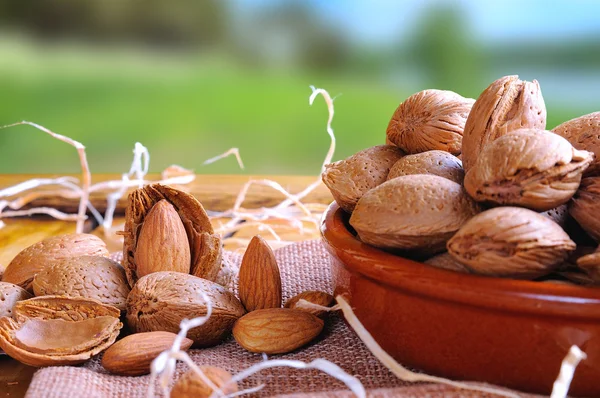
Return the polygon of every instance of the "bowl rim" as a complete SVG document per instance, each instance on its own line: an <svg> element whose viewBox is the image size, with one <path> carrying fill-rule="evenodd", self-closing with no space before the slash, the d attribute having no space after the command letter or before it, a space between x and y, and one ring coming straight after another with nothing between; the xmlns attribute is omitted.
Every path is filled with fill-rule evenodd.
<svg viewBox="0 0 600 398"><path fill-rule="evenodd" d="M330 254L340 260L343 266L350 271L396 290L401 290L415 295L493 310L524 313L540 316L575 318L600 321L600 288L512 279L460 273L438 268L399 256L368 245L362 242L351 233L345 225L349 215L334 201L328 207L322 217L320 230L323 242Z"/></svg>

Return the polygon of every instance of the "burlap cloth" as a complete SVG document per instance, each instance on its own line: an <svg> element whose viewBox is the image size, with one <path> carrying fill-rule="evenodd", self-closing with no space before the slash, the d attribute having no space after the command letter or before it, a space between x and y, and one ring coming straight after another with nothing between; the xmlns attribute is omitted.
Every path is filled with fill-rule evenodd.
<svg viewBox="0 0 600 398"><path fill-rule="evenodd" d="M331 314L324 331L319 339L310 345L290 354L275 356L279 359L293 359L308 362L319 357L332 361L349 373L359 378L372 397L485 397L490 395L431 384L411 384L400 381L369 352L364 345L338 314ZM49 367L36 371L26 395L31 398L49 397L146 397L150 376L128 377L110 375L100 366L100 357L96 357L81 366ZM297 243L280 249L275 252L281 271L284 300L305 290L319 290L331 292L330 258L319 240ZM352 397L345 385L334 378L315 370L299 370L288 368L272 368L261 372L246 380L240 387L245 388L265 383L265 388L252 396L319 397ZM240 348L231 337L226 343L213 348L189 351L191 357L198 364L215 365L236 373L262 360L261 355L250 353ZM242 256L227 252L228 260L238 264ZM179 363L177 376L188 369L186 365Z"/></svg>

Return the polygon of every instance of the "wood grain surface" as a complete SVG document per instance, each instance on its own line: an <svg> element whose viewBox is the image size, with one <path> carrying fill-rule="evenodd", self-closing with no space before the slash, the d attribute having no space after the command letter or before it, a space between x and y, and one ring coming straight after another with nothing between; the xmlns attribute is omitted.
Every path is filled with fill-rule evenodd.
<svg viewBox="0 0 600 398"><path fill-rule="evenodd" d="M276 182L289 192L298 193L317 180L317 176L255 176L233 175L198 175L195 181L190 184L177 187L192 193L210 211L223 211L231 208L243 186L250 180L268 179ZM24 217L4 220L6 226L0 230L0 273L18 252L26 247L47 237L75 231L75 222L56 221L48 217ZM0 397L23 397L36 369L22 364L0 353ZM278 220L270 220L266 222L282 242L273 241L272 247L276 248L287 242L319 238L318 226L310 222L303 222L304 228L290 228L285 222ZM228 235L229 239L225 241L225 249L243 251L251 238L257 234L273 240L270 230L253 223L240 224L235 231ZM286 197L270 187L255 185L249 189L243 207L249 209L275 206ZM77 212L78 199L61 197L53 194L49 194L38 198L30 205L54 207L66 212ZM86 224L86 232L90 232L106 240L110 252L123 249L114 234L107 236L104 230L90 219ZM31 178L50 178L58 176L44 175L0 175L0 189L19 183ZM322 184L303 201L328 205L333 200L329 192ZM119 230L124 221L125 196L119 203L116 212L113 231ZM91 203L103 213L106 208L106 191L91 195ZM119 175L104 175L93 175L93 183L111 180L120 179ZM215 228L227 223L227 218L220 217L211 219ZM150 175L149 180L158 180L159 175Z"/></svg>

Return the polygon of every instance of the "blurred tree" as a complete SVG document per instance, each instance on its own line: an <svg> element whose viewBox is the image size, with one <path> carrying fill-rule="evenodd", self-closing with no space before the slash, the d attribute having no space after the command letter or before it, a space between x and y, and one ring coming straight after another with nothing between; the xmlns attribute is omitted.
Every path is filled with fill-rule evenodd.
<svg viewBox="0 0 600 398"><path fill-rule="evenodd" d="M466 96L477 96L481 90L483 72L485 67L480 48L477 42L473 38L462 9L456 5L439 3L426 9L422 20L408 47L408 55L423 73L426 81L431 87L452 90Z"/></svg>

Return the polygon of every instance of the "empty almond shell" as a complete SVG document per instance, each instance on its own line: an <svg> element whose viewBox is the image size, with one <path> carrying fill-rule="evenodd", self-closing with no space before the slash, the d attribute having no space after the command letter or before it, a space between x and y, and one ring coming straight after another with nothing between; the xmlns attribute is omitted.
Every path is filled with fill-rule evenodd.
<svg viewBox="0 0 600 398"><path fill-rule="evenodd" d="M109 347L116 339L122 326L119 320L120 310L90 299L49 296L43 296L19 302L15 307L12 318L6 317L0 318L0 348L13 358L31 366L74 365L85 361Z"/></svg>
<svg viewBox="0 0 600 398"><path fill-rule="evenodd" d="M499 205L516 205L540 211L548 210L566 203L575 193L580 183L582 174L594 158L592 153L575 149L566 139L547 131L531 129L519 129L509 134L502 136L485 147L474 165L466 174L464 184L467 191L476 201Z"/></svg>
<svg viewBox="0 0 600 398"><path fill-rule="evenodd" d="M0 317L7 316L11 316L13 308L18 301L29 299L32 295L24 289L17 285L11 283L5 282L0 282Z"/></svg>
<svg viewBox="0 0 600 398"><path fill-rule="evenodd" d="M565 138L577 149L589 151L594 153L595 159L584 173L585 176L599 175L600 171L600 112L595 112L567 121L551 130L555 133Z"/></svg>
<svg viewBox="0 0 600 398"><path fill-rule="evenodd" d="M542 276L551 272L561 265L576 246L560 226L548 218L531 210L515 207L499 207L482 212L468 221L447 243L448 252L458 261L466 266L475 273L486 275L527 279L532 279Z"/></svg>
<svg viewBox="0 0 600 398"><path fill-rule="evenodd" d="M422 91L414 94L401 103L394 113L387 128L387 139L407 153L411 154L434 150L441 150L456 154L461 153L463 131L467 117L474 103L473 99L463 97L451 91L430 89Z"/></svg>
<svg viewBox="0 0 600 398"><path fill-rule="evenodd" d="M386 249L426 251L430 254L443 250L445 243L464 223L478 212L479 208L466 193L460 185L445 178L433 175L423 175L418 174L398 177L388 181L365 194L358 203L349 221L362 241L371 245Z"/></svg>
<svg viewBox="0 0 600 398"><path fill-rule="evenodd" d="M387 179L389 180L396 177L414 174L428 174L441 176L457 183L462 184L464 179L464 171L462 168L462 162L455 156L447 152L439 150L432 150L430 151L405 156L396 162L390 170Z"/></svg>
<svg viewBox="0 0 600 398"><path fill-rule="evenodd" d="M379 145L361 151L343 160L326 165L322 175L322 179L324 183L329 189L333 197L340 207L350 214L353 211L356 204L361 197L368 191L386 181L387 176L391 168L404 154L400 149L394 146L386 145Z"/></svg>
<svg viewBox="0 0 600 398"><path fill-rule="evenodd" d="M482 150L492 141L510 132L520 128L530 128L545 129L546 123L546 109L539 85L537 81L530 82L519 80L517 75L503 77L495 81L483 91L474 104L465 124L461 157L465 173L473 166Z"/></svg>

